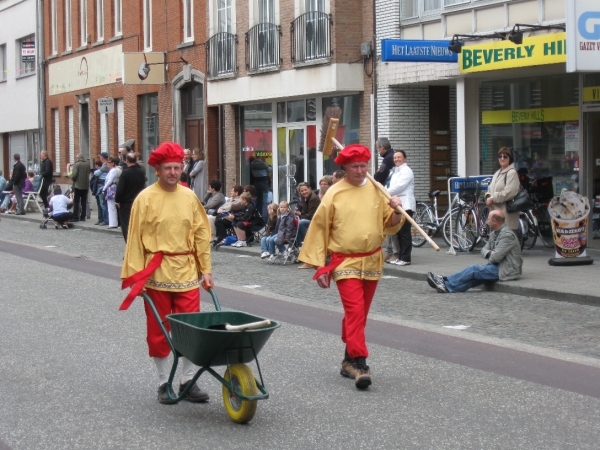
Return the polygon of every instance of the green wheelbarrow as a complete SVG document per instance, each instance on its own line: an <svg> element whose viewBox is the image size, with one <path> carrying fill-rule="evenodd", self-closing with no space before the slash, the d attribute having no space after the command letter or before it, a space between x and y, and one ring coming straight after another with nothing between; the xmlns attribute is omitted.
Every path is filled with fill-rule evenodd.
<svg viewBox="0 0 600 450"><path fill-rule="evenodd" d="M237 423L247 423L254 417L257 407L257 401L269 398L269 394L265 387L257 355L280 323L238 311L222 311L216 295L212 289L208 289L214 302L217 312L182 313L166 315L171 331L169 335L150 297L144 292L141 297L148 303L164 334L171 348L174 358L173 364L168 381L167 395L175 402L182 400L190 388L204 372L208 372L223 385L222 392L225 409L230 418ZM171 397L171 389L179 359L182 355L200 368L184 391L177 397ZM247 364L256 361L259 377L258 381ZM220 376L212 367L226 366L224 375Z"/></svg>

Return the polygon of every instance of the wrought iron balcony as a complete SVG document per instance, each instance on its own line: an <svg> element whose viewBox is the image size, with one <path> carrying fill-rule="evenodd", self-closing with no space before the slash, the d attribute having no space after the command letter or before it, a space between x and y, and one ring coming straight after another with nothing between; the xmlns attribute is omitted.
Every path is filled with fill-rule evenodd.
<svg viewBox="0 0 600 450"><path fill-rule="evenodd" d="M327 59L328 61L332 54L331 45L331 26L333 22L331 15L322 12L312 11L301 15L291 22L291 54L292 62L296 64Z"/></svg>
<svg viewBox="0 0 600 450"><path fill-rule="evenodd" d="M245 38L246 48L246 66L249 72L256 72L265 69L277 69L280 65L280 43L281 27L272 23L259 23L248 31Z"/></svg>
<svg viewBox="0 0 600 450"><path fill-rule="evenodd" d="M221 32L214 35L208 40L206 44L208 77L219 77L227 75L234 75L237 71L237 35L225 32Z"/></svg>

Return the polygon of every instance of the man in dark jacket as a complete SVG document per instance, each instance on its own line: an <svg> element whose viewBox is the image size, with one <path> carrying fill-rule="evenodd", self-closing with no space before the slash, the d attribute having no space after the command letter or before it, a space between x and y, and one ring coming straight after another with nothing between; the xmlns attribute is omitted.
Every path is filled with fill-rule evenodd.
<svg viewBox="0 0 600 450"><path fill-rule="evenodd" d="M90 166L81 153L76 155L76 161L69 172L69 176L73 180L74 200L74 207L73 212L74 218L71 222L86 221L88 191L89 189Z"/></svg>
<svg viewBox="0 0 600 450"><path fill-rule="evenodd" d="M25 215L24 207L23 203L22 190L25 185L25 180L27 177L27 173L25 165L20 161L20 154L14 154L13 158L15 162L14 162L12 174L11 178L7 187L7 190L12 190L15 196L17 202L17 206L16 215Z"/></svg>
<svg viewBox="0 0 600 450"><path fill-rule="evenodd" d="M465 292L469 289L485 283L514 280L519 278L522 273L522 261L520 245L516 236L505 222L505 217L502 211L494 210L489 213L486 223L492 231L488 241L481 251L481 256L488 260L488 264L480 265L470 265L458 273L445 277L428 272L428 284L441 293Z"/></svg>
<svg viewBox="0 0 600 450"><path fill-rule="evenodd" d="M251 156L250 161L250 184L254 185L256 189L256 199L257 197L256 205L257 209L262 216L266 216L266 206L268 199L270 181L269 174L270 168L264 161L264 157L256 158Z"/></svg>
<svg viewBox="0 0 600 450"><path fill-rule="evenodd" d="M385 185L390 173L390 171L394 166L394 160L393 162L394 152L388 138L383 137L378 139L376 143L377 150L379 154L383 159L377 171L373 176L375 180L385 186Z"/></svg>
<svg viewBox="0 0 600 450"><path fill-rule="evenodd" d="M40 175L42 179L42 183L40 192L40 196L44 204L45 208L49 208L48 198L50 185L52 184L53 169L53 165L52 161L48 158L48 154L45 150L40 153L41 164L40 167Z"/></svg>
<svg viewBox="0 0 600 450"><path fill-rule="evenodd" d="M137 163L137 159L134 153L129 152L125 156L127 167L120 176L117 186L115 197L115 202L119 209L119 214L122 232L125 242L127 242L128 228L131 210L133 203L138 194L145 188L145 172Z"/></svg>

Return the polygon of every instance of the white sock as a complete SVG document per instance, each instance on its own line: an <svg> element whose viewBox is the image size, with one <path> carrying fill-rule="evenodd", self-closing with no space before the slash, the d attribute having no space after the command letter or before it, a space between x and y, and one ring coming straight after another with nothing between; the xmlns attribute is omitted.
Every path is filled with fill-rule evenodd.
<svg viewBox="0 0 600 450"><path fill-rule="evenodd" d="M163 358L153 357L154 362L158 371L159 385L160 386L168 381L168 379L171 367L172 367L168 360L168 357Z"/></svg>
<svg viewBox="0 0 600 450"><path fill-rule="evenodd" d="M180 358L182 364L181 385L187 382L193 378L197 371L197 367L190 361L184 357Z"/></svg>

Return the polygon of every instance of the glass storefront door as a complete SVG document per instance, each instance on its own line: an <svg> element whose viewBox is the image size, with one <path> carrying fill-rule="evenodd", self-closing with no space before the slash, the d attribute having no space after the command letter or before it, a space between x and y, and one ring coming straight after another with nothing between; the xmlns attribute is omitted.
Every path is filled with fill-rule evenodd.
<svg viewBox="0 0 600 450"><path fill-rule="evenodd" d="M142 141L141 144L142 161L148 161L150 154L159 144L159 128L158 105L158 94L149 94L140 96L140 121ZM151 167L146 164L147 179L148 186L156 181L155 171Z"/></svg>
<svg viewBox="0 0 600 450"><path fill-rule="evenodd" d="M586 134L585 138L589 163L586 171L588 178L588 189L590 204L592 208L593 220L593 226L588 244L589 247L599 249L600 247L600 216L600 111L598 112L591 112L585 113Z"/></svg>

